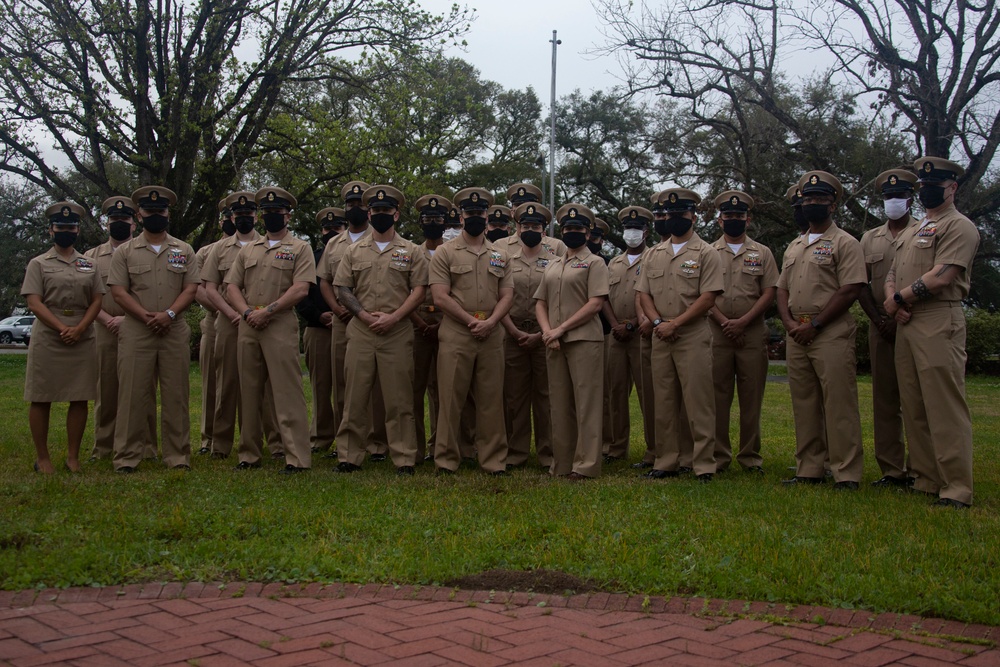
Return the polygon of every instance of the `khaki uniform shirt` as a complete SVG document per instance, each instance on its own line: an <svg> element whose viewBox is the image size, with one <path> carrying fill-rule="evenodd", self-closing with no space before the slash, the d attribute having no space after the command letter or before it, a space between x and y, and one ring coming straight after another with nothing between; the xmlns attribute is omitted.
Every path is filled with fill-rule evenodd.
<svg viewBox="0 0 1000 667"><path fill-rule="evenodd" d="M789 291L788 304L792 315L796 317L803 315L815 315L821 312L836 291L846 285L868 283L861 243L832 223L827 230L813 242L809 241L810 234L806 233L791 242L785 252L782 270L777 287Z"/></svg>
<svg viewBox="0 0 1000 667"><path fill-rule="evenodd" d="M643 265L636 287L637 291L651 295L657 312L662 319L670 320L682 314L703 294L709 292L721 292L724 288L722 265L718 252L695 233L675 256L670 239L664 241L646 251Z"/></svg>
<svg viewBox="0 0 1000 667"><path fill-rule="evenodd" d="M559 239L548 236L543 233L540 246L552 254L560 257L565 255L567 249L564 243ZM514 234L499 240L496 244L508 252L509 255L514 253L516 247L520 247L523 245L518 234Z"/></svg>
<svg viewBox="0 0 1000 667"><path fill-rule="evenodd" d="M22 296L39 295L42 301L57 317L66 316L82 316L90 306L94 294L105 294L106 289L93 260L77 252L67 259L60 256L54 247L47 252L30 260L20 292Z"/></svg>
<svg viewBox="0 0 1000 667"><path fill-rule="evenodd" d="M430 264L429 285L440 284L448 286L450 295L467 313L491 315L499 300L499 289L514 287L510 264L505 250L486 240L478 254L468 246L462 235L438 247Z"/></svg>
<svg viewBox="0 0 1000 667"><path fill-rule="evenodd" d="M102 302L102 310L110 316L115 317L121 316L125 314L124 310L114 301L109 289L106 288L113 256L115 250L110 241L108 241L103 244L87 251L84 255L94 261L97 271L106 290Z"/></svg>
<svg viewBox="0 0 1000 667"><path fill-rule="evenodd" d="M544 272L541 283L533 297L546 302L547 311L552 329L566 321L582 308L590 298L607 296L609 292L608 268L602 258L583 248L579 254L574 257L565 256L557 258L551 262ZM562 338L565 342L584 341L604 341L604 334L599 315L595 313L591 320L567 332Z"/></svg>
<svg viewBox="0 0 1000 667"><path fill-rule="evenodd" d="M712 245L720 255L722 266L724 293L717 298L715 305L726 318L732 319L741 317L751 310L766 288L777 286L779 274L773 254L769 248L747 237L739 251L735 255L723 236Z"/></svg>
<svg viewBox="0 0 1000 667"><path fill-rule="evenodd" d="M612 310L619 322L630 321L634 324L638 323L635 300L636 294L635 290L648 249L645 249L632 264L629 264L628 256L624 253L611 259L608 265L609 275L609 302Z"/></svg>
<svg viewBox="0 0 1000 667"><path fill-rule="evenodd" d="M312 284L315 280L315 262L311 247L306 243L289 232L272 247L266 235L243 247L237 255L225 279L225 283L234 285L241 290L249 308L263 308L279 299L296 281Z"/></svg>
<svg viewBox="0 0 1000 667"><path fill-rule="evenodd" d="M428 264L425 254L420 248L397 234L381 251L371 235L366 236L348 248L340 261L333 284L350 288L364 309L370 312L392 313L405 302L414 287L426 285L428 280Z"/></svg>
<svg viewBox="0 0 1000 667"><path fill-rule="evenodd" d="M187 285L200 283L199 265L194 250L189 244L169 235L160 246L160 252L156 253L143 234L119 247L114 253L107 285L119 285L125 287L131 296L146 310L152 312L161 312L168 309Z"/></svg>
<svg viewBox="0 0 1000 667"><path fill-rule="evenodd" d="M514 292L514 299L509 315L516 326L527 321L536 322L535 301L534 296L542 280L542 276L549 264L558 257L545 247L539 247L539 253L533 260L523 254L524 247L522 243L508 245Z"/></svg>
<svg viewBox="0 0 1000 667"><path fill-rule="evenodd" d="M423 255L426 261L429 274L430 263L433 257L433 253L427 246L426 241L418 246L421 255ZM425 292L425 296L421 306L430 307L434 306L433 298L429 287ZM426 311L418 313L423 320L426 320L430 318L426 317L430 313ZM439 312L435 310L429 312ZM440 244L437 248L441 248Z"/></svg>
<svg viewBox="0 0 1000 667"><path fill-rule="evenodd" d="M240 244L238 237L234 235L212 244L211 250L204 259L201 268L201 278L203 282L216 284L224 300L229 303L227 292L222 287L226 280L227 275L241 249L246 246ZM245 245L250 245L261 237L255 230L252 239Z"/></svg>
<svg viewBox="0 0 1000 667"><path fill-rule="evenodd" d="M888 223L865 232L860 241L865 257L866 268L868 272L871 289L878 312L886 316L883 305L884 297L884 282L894 258L896 240L900 238L915 221L912 217L909 217L906 225L894 239L889 231Z"/></svg>
<svg viewBox="0 0 1000 667"><path fill-rule="evenodd" d="M325 248L319 264L316 269L316 277L333 284L336 276L340 261L351 246L371 236L371 229L369 225L357 241L352 242L349 229L342 232L330 240Z"/></svg>
<svg viewBox="0 0 1000 667"><path fill-rule="evenodd" d="M937 219L909 227L896 238L894 263L897 290L907 286L939 264L960 266L964 269L951 284L947 286L938 294L916 303L922 304L937 301L960 301L968 296L971 278L971 270L980 240L979 232L971 221L952 206L939 214Z"/></svg>

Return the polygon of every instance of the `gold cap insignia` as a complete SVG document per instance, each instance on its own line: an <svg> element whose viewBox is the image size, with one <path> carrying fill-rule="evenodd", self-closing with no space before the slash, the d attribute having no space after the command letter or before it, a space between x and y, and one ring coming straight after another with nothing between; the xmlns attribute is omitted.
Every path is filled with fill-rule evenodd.
<svg viewBox="0 0 1000 667"><path fill-rule="evenodd" d="M430 207L435 208L437 208L438 204L438 200L436 198L432 198L429 202Z"/></svg>
<svg viewBox="0 0 1000 667"><path fill-rule="evenodd" d="M526 210L527 213L531 215L533 215L535 212L535 207L533 206L529 206Z"/></svg>
<svg viewBox="0 0 1000 667"><path fill-rule="evenodd" d="M735 206L739 204L739 199L736 195L732 196L730 201L731 205Z"/></svg>
<svg viewBox="0 0 1000 667"><path fill-rule="evenodd" d="M473 192L470 197L470 201L474 202L474 203L479 201L479 197L478 193Z"/></svg>
<svg viewBox="0 0 1000 667"><path fill-rule="evenodd" d="M354 185L351 192L357 194L361 192L361 189L359 185Z"/></svg>
<svg viewBox="0 0 1000 667"><path fill-rule="evenodd" d="M244 205L248 202L246 196L241 195L238 201L240 205Z"/></svg>
<svg viewBox="0 0 1000 667"><path fill-rule="evenodd" d="M64 206L61 210L63 217L69 217L70 213L70 210L68 206Z"/></svg>
<svg viewBox="0 0 1000 667"><path fill-rule="evenodd" d="M149 200L151 201L155 201L157 200L159 196L158 191L154 190L149 193Z"/></svg>
<svg viewBox="0 0 1000 667"><path fill-rule="evenodd" d="M377 193L377 199L380 200L384 200L385 198L385 194L384 190L379 190Z"/></svg>
<svg viewBox="0 0 1000 667"><path fill-rule="evenodd" d="M810 177L809 182L812 185L817 185L819 182L819 177L815 174Z"/></svg>
<svg viewBox="0 0 1000 667"><path fill-rule="evenodd" d="M115 207L120 210L124 208L123 203L120 199L116 203Z"/></svg>
<svg viewBox="0 0 1000 667"><path fill-rule="evenodd" d="M633 210L632 210L629 215L630 215L630 218L634 219L638 217L637 211Z"/></svg>
<svg viewBox="0 0 1000 667"><path fill-rule="evenodd" d="M671 193L668 198L669 202L671 203L675 203L679 200L676 193Z"/></svg>
<svg viewBox="0 0 1000 667"><path fill-rule="evenodd" d="M517 191L518 196L523 196L527 193L524 187L520 187Z"/></svg>
<svg viewBox="0 0 1000 667"><path fill-rule="evenodd" d="M334 220L334 216L333 212L328 212L326 216L326 219L330 221L332 221Z"/></svg>
<svg viewBox="0 0 1000 667"><path fill-rule="evenodd" d="M569 211L569 217L574 219L577 215L577 209L573 208L572 207Z"/></svg>
<svg viewBox="0 0 1000 667"><path fill-rule="evenodd" d="M275 201L275 195L273 191L269 191L267 196L267 200L271 202Z"/></svg>
<svg viewBox="0 0 1000 667"><path fill-rule="evenodd" d="M496 210L494 213L494 217L497 219L500 219L502 214L500 210Z"/></svg>
<svg viewBox="0 0 1000 667"><path fill-rule="evenodd" d="M894 186L898 183L898 179L896 175L891 175L888 180L889 184Z"/></svg>
<svg viewBox="0 0 1000 667"><path fill-rule="evenodd" d="M933 166L931 162L930 161L926 161L923 166L923 170L928 173L929 173L933 170Z"/></svg>
<svg viewBox="0 0 1000 667"><path fill-rule="evenodd" d="M801 190L798 188L796 188L795 192L795 196L801 198Z"/></svg>

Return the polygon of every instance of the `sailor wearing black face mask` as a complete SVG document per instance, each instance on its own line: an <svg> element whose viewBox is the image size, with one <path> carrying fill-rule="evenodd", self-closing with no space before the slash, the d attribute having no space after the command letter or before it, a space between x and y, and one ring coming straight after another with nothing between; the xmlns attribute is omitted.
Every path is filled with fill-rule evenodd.
<svg viewBox="0 0 1000 667"><path fill-rule="evenodd" d="M190 331L182 313L194 300L200 280L198 259L190 245L166 233L171 206L178 200L173 192L161 186L147 186L132 192L131 199L136 204L143 233L115 250L108 281L115 301L127 313L120 330L119 353L119 409L115 432L114 465L116 472L132 473L143 459L148 441L148 413L156 403L156 383L160 387L162 461L169 468L187 469L190 465L189 414L189 353Z"/></svg>
<svg viewBox="0 0 1000 667"><path fill-rule="evenodd" d="M242 315L237 344L241 390L241 427L238 470L259 467L263 442L262 414L273 406L284 451L285 467L281 472L287 475L302 472L311 468L308 417L299 365L298 338L299 323L292 309L304 297L315 280L315 262L308 244L292 235L286 226L297 203L294 196L280 188L267 186L256 193L254 198L268 234L241 248L225 279L228 299L234 310ZM264 378L270 381L272 393L270 405L266 405Z"/></svg>
<svg viewBox="0 0 1000 667"><path fill-rule="evenodd" d="M530 458L533 421L537 463L547 468L552 464L551 423L548 377L544 345L533 298L546 268L557 256L543 244L543 233L552 217L547 208L535 202L520 204L514 211L519 242L508 244L514 293L512 309L502 322L507 334L504 346L504 408L508 443L507 468L525 466Z"/></svg>
<svg viewBox="0 0 1000 667"><path fill-rule="evenodd" d="M626 252L611 259L609 266L609 296L603 312L611 327L611 336L607 337L606 357L606 393L610 419L605 425L605 462L625 459L629 456L630 428L629 398L634 384L642 413L643 433L650 463L655 455L654 402L652 391L652 376L650 370L651 342L640 335L635 286L644 267L644 260L653 212L643 207L629 206L618 211L618 218L623 227L622 237L627 247Z"/></svg>
<svg viewBox="0 0 1000 667"><path fill-rule="evenodd" d="M872 374L872 391L875 457L883 476L871 485L878 487L900 487L908 485L906 458L899 390L894 361L895 351L896 322L886 314L883 304L885 278L895 254L895 241L906 228L916 223L910 214L917 178L913 172L901 169L892 169L879 174L875 180L875 188L883 203L887 219L885 223L864 233L861 240L869 281L859 296L859 301L871 323L868 337Z"/></svg>
<svg viewBox="0 0 1000 667"><path fill-rule="evenodd" d="M591 231L587 244L591 253L601 258L607 266L610 258L604 254L604 242L610 232L610 227L605 221L595 217L594 227ZM605 335L610 334L610 329L606 327Z"/></svg>
<svg viewBox="0 0 1000 667"><path fill-rule="evenodd" d="M512 210L512 219L514 223L518 223L517 212L522 204L529 203L541 203L542 193L538 187L528 183L519 183L509 187L506 194ZM562 241L547 235L548 227L542 231L540 245L557 256L565 255L566 248ZM520 244L520 235L515 233L505 239L501 239L498 243L501 247L514 246Z"/></svg>
<svg viewBox="0 0 1000 667"><path fill-rule="evenodd" d="M488 209L487 214L488 228L487 226L486 237L491 242L496 243L501 240L509 237L510 233L509 229L512 216L511 209L505 206L499 205L493 205Z"/></svg>
<svg viewBox="0 0 1000 667"><path fill-rule="evenodd" d="M767 353L768 332L764 320L764 314L774 302L779 273L771 249L747 236L747 229L752 220L753 198L744 192L731 190L718 195L714 202L719 212L718 223L724 233L713 245L722 263L724 290L708 313L711 326L716 415L716 438L715 457L719 472L728 469L733 459L729 433L730 415L735 390L739 398L740 425L739 446L735 459L746 472L764 473L762 466L760 420L768 366Z"/></svg>
<svg viewBox="0 0 1000 667"><path fill-rule="evenodd" d="M413 384L413 415L416 434L417 462L421 462L429 455L428 442L432 450L437 428L438 388L436 369L438 350L438 334L443 314L435 305L429 289L425 293L424 300L410 316L414 331L413 346L414 377ZM452 205L447 198L434 194L428 194L418 199L414 206L418 213L425 242L418 247L429 265L436 251L444 242L445 222ZM430 424L430 434L428 438L424 416L426 394Z"/></svg>
<svg viewBox="0 0 1000 667"><path fill-rule="evenodd" d="M800 190L798 184L793 184L786 192L785 196L792 208L793 220L796 230L799 235L805 234L809 229L809 223L805 219L802 210L802 195Z"/></svg>
<svg viewBox="0 0 1000 667"><path fill-rule="evenodd" d="M903 231L896 242L894 262L885 280L884 308L898 322L895 356L906 435L910 448L911 471L917 491L939 495L936 505L964 508L973 502L972 427L964 388L966 321L961 301L968 297L973 261L981 238L974 224L955 208L955 198L964 169L952 161L931 156L918 158L913 165L921 184L917 194L926 210L925 219Z"/></svg>
<svg viewBox="0 0 1000 667"><path fill-rule="evenodd" d="M785 252L778 288L778 310L787 332L787 365L796 435L796 475L785 482L789 484L818 484L824 480L824 463L828 461L837 489L858 489L863 470L863 454L855 372L855 322L848 310L867 281L863 251L859 242L833 222L832 215L843 194L843 187L835 176L820 170L804 174L798 185L802 198L803 215L810 224L810 231L791 242Z"/></svg>
<svg viewBox="0 0 1000 667"><path fill-rule="evenodd" d="M34 470L48 475L56 472L49 453L47 440L51 402L69 402L65 428L68 435L66 468L74 472L80 471L79 453L88 413L88 401L98 397L94 379L98 371L93 323L101 309L104 284L92 261L74 249L81 217L85 214L84 208L72 202L62 201L46 208L45 215L49 222L49 233L54 241L53 248L28 262L21 292L36 319L32 327L25 379L24 399L30 402L29 423L36 454Z"/></svg>
<svg viewBox="0 0 1000 667"><path fill-rule="evenodd" d="M310 287L307 296L294 307L305 323L306 327L303 333L303 345L312 393L312 414L310 424L310 447L313 454L328 453L336 436L333 426L334 421L333 404L332 339L331 324L334 316L321 294L318 277ZM320 248L312 250L317 267L321 262L327 244L346 229L348 223L341 208L327 207L317 212L316 219L321 231Z"/></svg>
<svg viewBox="0 0 1000 667"><path fill-rule="evenodd" d="M586 246L594 222L594 213L582 204L570 203L561 207L556 213L567 254L550 262L534 295L536 313L546 350L552 418L552 459L550 475L576 481L600 477L602 464L604 373L604 336L599 316L609 290L607 265Z"/></svg>
<svg viewBox="0 0 1000 667"><path fill-rule="evenodd" d="M117 304L108 290L103 297L101 310L97 317L96 336L99 371L98 380L98 397L95 403L94 445L89 462L110 458L113 452L115 427L117 416L119 384L117 366L120 329L125 313ZM135 230L135 205L129 197L115 196L105 200L101 209L108 218L109 240L85 253L94 263L104 285L106 286L114 252L131 238ZM154 404L149 413L149 429L150 433L144 458L151 458L157 456L156 437L156 413Z"/></svg>
<svg viewBox="0 0 1000 667"><path fill-rule="evenodd" d="M460 236L437 249L431 262L430 284L435 306L442 309L445 316L439 331L440 346L437 366L440 404L434 458L439 473L453 473L460 465L461 415L470 393L474 394L476 446L480 467L489 474L504 475L507 452L507 437L502 409L504 360L503 353L503 332L497 326L510 309L513 299L513 284L507 252L484 238L487 210L493 203L493 195L481 188L465 188L453 197L464 220L464 229Z"/></svg>

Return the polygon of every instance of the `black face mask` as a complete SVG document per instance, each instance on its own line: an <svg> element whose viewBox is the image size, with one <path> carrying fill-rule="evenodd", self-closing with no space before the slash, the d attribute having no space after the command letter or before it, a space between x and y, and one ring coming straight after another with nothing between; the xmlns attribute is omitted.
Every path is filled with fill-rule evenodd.
<svg viewBox="0 0 1000 667"><path fill-rule="evenodd" d="M281 213L264 213L262 216L265 228L269 233L277 233L286 227L285 214Z"/></svg>
<svg viewBox="0 0 1000 667"><path fill-rule="evenodd" d="M486 232L486 238L492 242L495 242L503 238L507 238L509 235L509 231L506 229L491 229Z"/></svg>
<svg viewBox="0 0 1000 667"><path fill-rule="evenodd" d="M654 220L654 230L660 237L664 239L669 236L669 231L666 220L656 219L658 220Z"/></svg>
<svg viewBox="0 0 1000 667"><path fill-rule="evenodd" d="M225 219L222 224L222 230L224 234L228 237L232 236L237 232L236 227L234 222L230 219Z"/></svg>
<svg viewBox="0 0 1000 667"><path fill-rule="evenodd" d="M723 230L726 235L730 237L735 238L742 236L746 232L747 221L740 219L729 219L727 220L723 220Z"/></svg>
<svg viewBox="0 0 1000 667"><path fill-rule="evenodd" d="M235 221L235 226L238 233L247 234L253 231L255 224L255 220L254 216L247 215L245 216L236 216Z"/></svg>
<svg viewBox="0 0 1000 667"><path fill-rule="evenodd" d="M434 224L423 224L422 227L423 235L426 240L438 240L442 238L445 229L444 225Z"/></svg>
<svg viewBox="0 0 1000 667"><path fill-rule="evenodd" d="M487 221L485 217L481 216L470 216L465 219L464 227L464 231L473 237L478 237L484 232Z"/></svg>
<svg viewBox="0 0 1000 667"><path fill-rule="evenodd" d="M945 188L938 185L922 184L917 193L919 201L925 209L935 209L943 205L945 200Z"/></svg>
<svg viewBox="0 0 1000 667"><path fill-rule="evenodd" d="M158 234L164 232L167 228L169 220L167 216L159 214L155 214L144 217L143 219L143 228L153 234Z"/></svg>
<svg viewBox="0 0 1000 667"><path fill-rule="evenodd" d="M360 207L354 207L349 209L345 212L345 216L352 228L362 228L368 221L368 215L367 211Z"/></svg>
<svg viewBox="0 0 1000 667"><path fill-rule="evenodd" d="M793 218L796 226L800 233L804 233L808 231L809 225L803 214L801 205L793 207Z"/></svg>
<svg viewBox="0 0 1000 667"><path fill-rule="evenodd" d="M542 233L537 231L524 231L520 233L521 242L527 247L532 248L537 246L541 243L542 237Z"/></svg>
<svg viewBox="0 0 1000 667"><path fill-rule="evenodd" d="M595 254L600 254L603 249L603 241L600 237L596 242L592 239L587 242L588 249Z"/></svg>
<svg viewBox="0 0 1000 667"><path fill-rule="evenodd" d="M321 237L321 240L324 247L329 243L329 241L337 235L336 233L331 231L331 232L324 233Z"/></svg>
<svg viewBox="0 0 1000 667"><path fill-rule="evenodd" d="M821 224L829 218L829 206L826 204L810 204L801 206L803 218L810 224Z"/></svg>
<svg viewBox="0 0 1000 667"><path fill-rule="evenodd" d="M109 234L111 238L117 241L123 241L128 239L131 235L131 224L130 222L118 220L119 221L111 221L109 225Z"/></svg>
<svg viewBox="0 0 1000 667"><path fill-rule="evenodd" d="M394 215L386 213L377 213L371 215L371 224L376 231L383 234L393 227L394 223Z"/></svg>
<svg viewBox="0 0 1000 667"><path fill-rule="evenodd" d="M54 241L56 245L62 248L68 248L74 245L78 236L78 232L64 231L54 231Z"/></svg>
<svg viewBox="0 0 1000 667"><path fill-rule="evenodd" d="M562 233L562 240L567 247L571 249L576 249L582 247L587 241L586 233L579 231L571 231Z"/></svg>
<svg viewBox="0 0 1000 667"><path fill-rule="evenodd" d="M667 221L667 229L671 236L682 236L690 230L693 224L693 222L687 218L679 215L669 215Z"/></svg>

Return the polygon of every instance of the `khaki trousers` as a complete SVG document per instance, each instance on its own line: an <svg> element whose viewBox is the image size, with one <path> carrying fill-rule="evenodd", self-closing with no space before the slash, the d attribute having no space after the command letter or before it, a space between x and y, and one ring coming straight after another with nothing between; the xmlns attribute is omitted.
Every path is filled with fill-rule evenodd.
<svg viewBox="0 0 1000 667"><path fill-rule="evenodd" d="M347 326L348 343L347 347L345 411L337 437L338 449L338 460L360 466L364 461L371 424L369 407L376 378L381 376L386 408L385 427L389 437L388 450L395 466L415 466L417 447L412 409L413 365L413 329L409 321L401 321L387 334L379 337L355 317Z"/></svg>
<svg viewBox="0 0 1000 667"><path fill-rule="evenodd" d="M181 319L173 323L167 334L161 336L151 332L145 325L127 315L120 328L118 363L119 390L118 403L118 423L115 429L114 456L113 461L115 469L137 466L144 457L148 440L149 416L151 411L155 413L156 397L156 383L159 384L161 400L161 440L164 464L168 467L190 464L189 370L190 366L190 327Z"/></svg>
<svg viewBox="0 0 1000 667"><path fill-rule="evenodd" d="M965 397L966 321L959 302L931 303L926 309L915 308L910 322L897 328L895 361L901 394L904 423L910 447L911 474L915 477L915 489L969 504L973 502L972 437L971 418Z"/></svg>
<svg viewBox="0 0 1000 667"><path fill-rule="evenodd" d="M679 329L677 340L672 342L653 337L651 358L656 409L656 455L654 469L674 472L680 467L692 467L696 475L717 472L714 456L715 442L715 411L712 369L711 334L707 320L698 320ZM691 465L686 466L685 445L687 438L681 422L687 425L691 440Z"/></svg>
<svg viewBox="0 0 1000 667"><path fill-rule="evenodd" d="M298 320L292 311L283 311L274 316L267 327L262 330L255 329L244 321L240 323L238 335L238 361L241 389L241 405L242 419L238 457L241 462L256 463L260 461L263 436L263 415L267 410L265 392L265 385L269 380L273 396L270 402L276 413L286 464L301 468L311 468L311 451L309 447L308 416L303 389L298 347Z"/></svg>
<svg viewBox="0 0 1000 667"><path fill-rule="evenodd" d="M339 432L344 413L346 392L346 376L345 371L348 339L347 325L334 316L331 329L333 392L334 431ZM381 392L379 379L377 375L371 398L371 424L367 449L370 454L384 455L388 450L385 426L385 407Z"/></svg>
<svg viewBox="0 0 1000 667"><path fill-rule="evenodd" d="M118 398L119 390L118 367L118 357L119 337L106 329L103 325L95 324L99 373L98 378L98 397L95 402L95 423L94 427L95 443L91 455L99 459L109 458L113 455L116 426L118 419ZM148 416L148 428L143 451L143 459L157 458L158 448L156 421L156 406L155 401L151 404ZM155 385L151 388L155 393Z"/></svg>
<svg viewBox="0 0 1000 667"><path fill-rule="evenodd" d="M313 451L327 451L335 441L334 416L332 398L333 387L332 366L332 334L329 328L306 326L303 335L303 343L307 368L312 389L312 414L310 424L310 446Z"/></svg>
<svg viewBox="0 0 1000 667"><path fill-rule="evenodd" d="M504 471L507 452L507 439L502 408L504 360L504 330L498 326L485 341L475 339L468 329L446 316L439 330L439 350L437 366L440 404L434 454L436 467L455 471L461 462L462 414L472 393L475 403L475 441L480 467L487 472Z"/></svg>
<svg viewBox="0 0 1000 667"><path fill-rule="evenodd" d="M201 322L201 334L199 354L199 363L202 382L201 387L201 415L200 426L201 446L211 450L213 446L214 434L215 407L217 398L214 345L215 347L217 313L208 312Z"/></svg>
<svg viewBox="0 0 1000 667"><path fill-rule="evenodd" d="M414 329L413 336L414 377L413 386L413 411L417 448L417 461L422 461L428 452L428 442L433 443L436 435L438 403L438 387L436 369L438 346L437 338L427 338ZM425 419L425 394L427 398L427 409L430 432L429 439ZM421 311L420 316L426 320L431 319L432 314Z"/></svg>
<svg viewBox="0 0 1000 667"><path fill-rule="evenodd" d="M730 418L735 389L739 402L739 448L736 458L737 462L745 468L762 465L761 448L761 412L768 368L767 349L767 328L761 318L744 330L744 347L736 347L730 339L724 335L721 326L710 320L713 341L712 348L712 364L715 392L716 426L715 435L715 456L717 468L721 473L729 467L733 459L730 437Z"/></svg>
<svg viewBox="0 0 1000 667"><path fill-rule="evenodd" d="M797 476L824 478L824 465L827 459L835 481L861 482L863 470L863 450L856 382L855 321L849 313L827 325L808 347L800 345L788 336L786 347L787 369L795 425Z"/></svg>
<svg viewBox="0 0 1000 667"><path fill-rule="evenodd" d="M553 458L549 473L554 476L568 475L573 472L589 477L597 477L601 475L602 459L603 407L604 387L603 360L605 341L587 341L561 342L559 349L546 348L550 400L552 415L552 444Z"/></svg>
<svg viewBox="0 0 1000 667"><path fill-rule="evenodd" d="M627 458L630 446L630 395L634 385L642 414L643 433L647 452L655 452L655 422L653 416L652 374L649 365L650 345L644 345L641 337L636 331L628 342L620 342L612 336L607 337L606 358L605 362L607 382L606 393L610 408L610 444L604 453L612 458ZM648 381L644 381L644 374L649 376Z"/></svg>
<svg viewBox="0 0 1000 667"><path fill-rule="evenodd" d="M872 372L873 423L874 429L874 452L876 460L883 475L903 479L907 474L907 464L903 434L903 420L900 393L895 364L895 345L882 338L874 327L869 328L869 349Z"/></svg>
<svg viewBox="0 0 1000 667"><path fill-rule="evenodd" d="M646 448L643 454L642 461L651 465L655 460L655 424L656 402L654 396L654 386L652 370L652 339L640 336L641 371L640 380L637 384L642 387L640 395L645 394L647 398L646 410L643 411L644 433Z"/></svg>
<svg viewBox="0 0 1000 667"><path fill-rule="evenodd" d="M545 346L541 341L533 348L523 348L513 337L505 337L504 350L504 404L505 422L508 441L507 464L517 466L526 464L529 458L532 440L532 420L534 424L534 437L537 460L541 466L550 467L552 463L552 434L550 396ZM521 328L529 333L535 333L539 330L537 324Z"/></svg>

